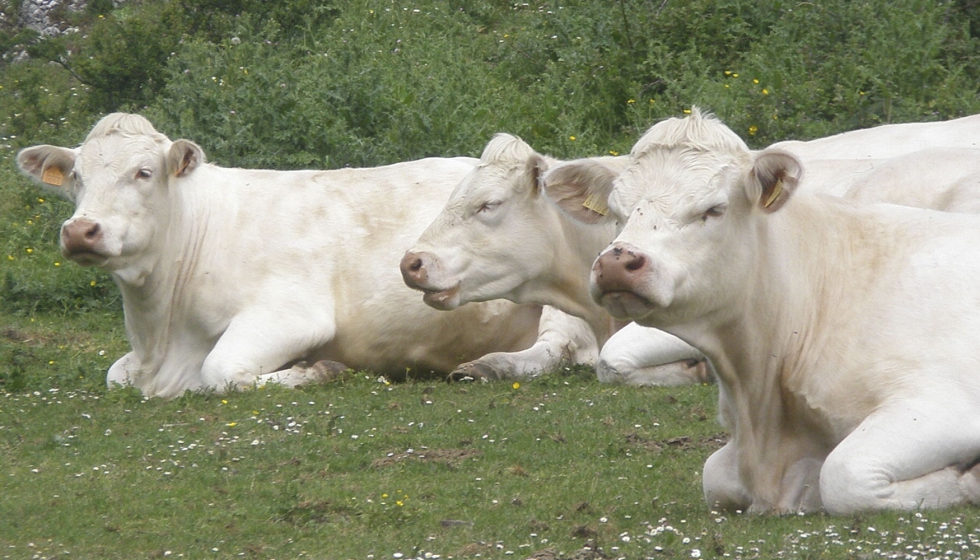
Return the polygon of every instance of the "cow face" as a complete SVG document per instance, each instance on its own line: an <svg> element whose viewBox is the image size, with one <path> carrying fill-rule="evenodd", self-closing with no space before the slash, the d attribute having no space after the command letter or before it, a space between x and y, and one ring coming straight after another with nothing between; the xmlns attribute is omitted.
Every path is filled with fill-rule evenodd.
<svg viewBox="0 0 980 560"><path fill-rule="evenodd" d="M451 309L468 302L502 298L519 301L521 286L552 262L551 253L544 231L556 226L541 209L549 202L540 193L539 176L549 163L517 137L499 133L486 147L478 165L454 190L445 208L423 233L414 247L406 253L401 263L403 277L407 286L424 291L423 301L438 309Z"/></svg>
<svg viewBox="0 0 980 560"><path fill-rule="evenodd" d="M756 223L780 208L790 196L803 170L797 160L784 152L764 152L753 159L741 140L714 118L701 116L695 112L689 119L665 121L656 126L634 147L629 168L614 182L609 199L610 210L625 226L617 239L600 255L593 266L591 291L594 298L616 317L633 319L641 324L664 327L736 308L732 304L753 271L763 229Z"/></svg>
<svg viewBox="0 0 980 560"><path fill-rule="evenodd" d="M64 256L84 266L95 265L110 271L120 271L145 260L151 244L165 232L171 211L169 184L171 178L185 175L204 159L200 148L188 141L171 142L153 129L146 120L135 115L114 114L104 117L79 149L69 149L45 145L22 149L17 158L20 169L46 187L54 190L75 202L76 212L61 228L61 249Z"/></svg>

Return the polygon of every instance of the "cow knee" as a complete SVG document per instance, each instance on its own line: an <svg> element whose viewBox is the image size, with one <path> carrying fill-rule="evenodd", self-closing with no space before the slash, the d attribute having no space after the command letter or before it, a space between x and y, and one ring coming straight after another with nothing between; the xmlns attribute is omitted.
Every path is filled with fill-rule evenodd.
<svg viewBox="0 0 980 560"><path fill-rule="evenodd" d="M107 387L111 389L118 387L123 387L134 386L140 374L141 362L134 352L129 352L117 361L109 368L106 379Z"/></svg>
<svg viewBox="0 0 980 560"><path fill-rule="evenodd" d="M831 515L847 515L880 508L887 499L890 482L888 475L883 471L875 473L876 469L857 460L839 453L831 453L824 462L819 475L820 496L824 509Z"/></svg>
<svg viewBox="0 0 980 560"><path fill-rule="evenodd" d="M752 500L739 478L734 446L730 443L711 455L705 463L703 471L703 490L706 503L711 508L732 511L738 510L747 511L752 504Z"/></svg>
<svg viewBox="0 0 980 560"><path fill-rule="evenodd" d="M229 390L251 387L257 383L258 378L255 373L235 364L218 363L208 358L202 366L201 370L202 388L222 392Z"/></svg>

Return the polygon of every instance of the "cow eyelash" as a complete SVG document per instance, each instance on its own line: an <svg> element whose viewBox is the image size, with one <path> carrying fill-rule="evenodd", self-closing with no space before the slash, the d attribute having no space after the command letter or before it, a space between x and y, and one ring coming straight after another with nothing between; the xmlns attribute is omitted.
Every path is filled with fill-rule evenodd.
<svg viewBox="0 0 980 560"><path fill-rule="evenodd" d="M726 205L720 204L710 208L703 213L701 217L701 221L707 221L708 218L714 218L719 217L723 215L726 209Z"/></svg>
<svg viewBox="0 0 980 560"><path fill-rule="evenodd" d="M136 179L148 179L152 177L152 170L145 168L143 168L136 172Z"/></svg>
<svg viewBox="0 0 980 560"><path fill-rule="evenodd" d="M478 207L477 213L482 213L491 211L498 207L502 203L498 201L494 201L492 202L485 202Z"/></svg>

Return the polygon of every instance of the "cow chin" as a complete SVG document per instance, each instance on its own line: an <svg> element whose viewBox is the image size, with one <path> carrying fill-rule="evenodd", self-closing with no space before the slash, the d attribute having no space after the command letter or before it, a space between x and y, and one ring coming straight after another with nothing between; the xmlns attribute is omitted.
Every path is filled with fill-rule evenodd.
<svg viewBox="0 0 980 560"><path fill-rule="evenodd" d="M438 291L426 290L423 296L423 301L432 308L444 311L452 310L460 306L460 284L458 283L450 288Z"/></svg>
<svg viewBox="0 0 980 560"><path fill-rule="evenodd" d="M656 307L651 301L633 292L623 291L613 291L601 294L597 301L615 318L622 320L631 320L638 321L653 312Z"/></svg>

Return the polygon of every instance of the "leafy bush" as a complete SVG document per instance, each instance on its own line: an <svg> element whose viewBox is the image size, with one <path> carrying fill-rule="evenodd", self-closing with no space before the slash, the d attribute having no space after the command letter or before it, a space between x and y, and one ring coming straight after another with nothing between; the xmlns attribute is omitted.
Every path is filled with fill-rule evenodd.
<svg viewBox="0 0 980 560"><path fill-rule="evenodd" d="M12 172L13 149L36 143L76 145L104 112L128 109L146 114L166 135L196 140L212 160L224 165L275 168L326 168L375 165L432 155L477 155L498 130L519 134L538 150L566 158L627 151L644 130L661 118L681 115L694 104L716 113L755 148L788 138L807 139L888 122L936 120L980 112L980 26L974 1L898 0L745 3L737 0L675 2L578 0L559 3L434 0L394 3L377 0L263 2L259 0L147 0L114 8L110 2L92 2L84 12L71 16L83 32L45 39L11 26L0 30L5 62L0 63L0 102L8 109L0 124L0 155L10 166L0 177L4 223L0 227L3 267L0 271L0 304L18 314L118 308L118 295L105 274L69 264L57 267L57 228L70 211L68 203L36 203L40 191ZM34 58L13 64L14 55L26 47Z"/></svg>

